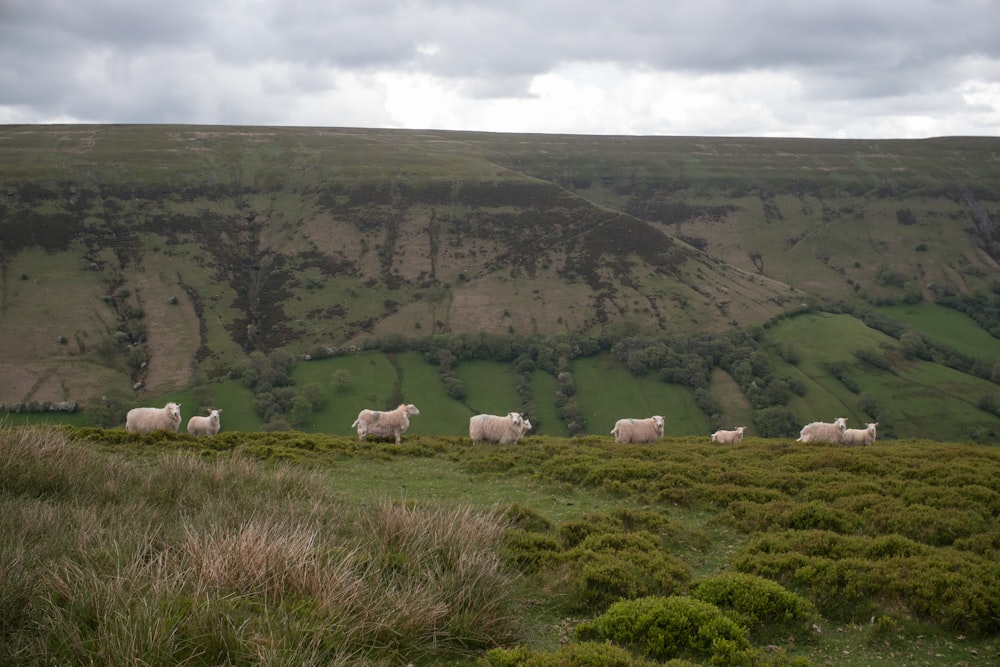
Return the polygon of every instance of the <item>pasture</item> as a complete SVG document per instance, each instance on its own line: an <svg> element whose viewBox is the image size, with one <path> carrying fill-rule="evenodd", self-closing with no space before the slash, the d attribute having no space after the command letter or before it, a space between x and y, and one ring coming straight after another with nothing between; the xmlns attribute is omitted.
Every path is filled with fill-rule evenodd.
<svg viewBox="0 0 1000 667"><path fill-rule="evenodd" d="M676 436L648 446L618 446L607 437L559 438L532 436L516 446L473 446L461 438L408 435L400 446L319 434L229 432L198 440L186 435L131 436L119 429L32 426L0 429L0 600L0 660L5 664L369 664L482 665L605 664L640 665L676 658L678 665L861 666L866 665L987 666L1000 661L1000 523L1000 449L907 439L852 449L749 437L734 448ZM715 640L660 644L628 604L660 614L656 633ZM628 637L615 630L619 622L636 623Z"/></svg>

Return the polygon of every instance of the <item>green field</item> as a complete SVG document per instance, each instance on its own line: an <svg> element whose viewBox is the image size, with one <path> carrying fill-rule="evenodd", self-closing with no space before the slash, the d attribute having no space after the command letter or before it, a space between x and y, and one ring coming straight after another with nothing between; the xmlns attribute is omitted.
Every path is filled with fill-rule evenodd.
<svg viewBox="0 0 1000 667"><path fill-rule="evenodd" d="M1000 341L985 331L969 317L950 309L931 303L921 303L913 305L903 305L879 308L879 311L891 317L907 322L916 328L925 336L937 342L955 348L960 352L974 357L994 360L1000 362Z"/></svg>
<svg viewBox="0 0 1000 667"><path fill-rule="evenodd" d="M643 418L655 415L664 416L664 436L673 436L702 434L706 436L711 433L707 419L696 406L689 391L682 387L666 384L650 376L636 377L610 356L604 355L579 361L574 367L576 378L579 385L579 400L585 416L588 434L609 434L618 418Z"/></svg>
<svg viewBox="0 0 1000 667"><path fill-rule="evenodd" d="M997 428L996 416L981 410L977 405L983 396L1000 396L1000 390L992 383L937 363L903 359L898 341L864 325L855 318L844 315L823 314L799 316L769 328L765 337L782 353L771 355L778 373L800 380L806 389L804 396L793 396L788 405L802 421L830 421L839 416L847 417L849 428L862 428L868 421L878 421L884 437L932 437L953 440L968 440L977 431ZM989 360L997 348L997 341L980 330L970 328L964 320L964 351ZM858 359L857 352L869 352L892 361L891 368L880 368ZM840 364L857 386L856 392L829 373L829 364ZM878 418L863 411L862 396L870 399L881 409ZM929 321L942 314L939 309L928 308L924 311L910 308L911 313L924 312ZM789 353L799 360L793 364L785 361Z"/></svg>

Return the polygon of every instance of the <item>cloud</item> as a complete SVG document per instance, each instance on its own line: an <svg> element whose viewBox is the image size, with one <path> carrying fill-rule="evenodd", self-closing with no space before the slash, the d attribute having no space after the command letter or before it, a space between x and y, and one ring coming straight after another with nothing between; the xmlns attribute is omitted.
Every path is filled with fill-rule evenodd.
<svg viewBox="0 0 1000 667"><path fill-rule="evenodd" d="M613 3L578 0L348 0L332 3L320 0L173 0L168 3L138 3L127 0L0 0L0 122L142 122L447 128L505 131L639 134L923 137L948 133L1000 135L996 89L1000 78L1000 42L993 33L1000 22L1000 4L994 0L886 0L743 1L739 0L619 0Z"/></svg>

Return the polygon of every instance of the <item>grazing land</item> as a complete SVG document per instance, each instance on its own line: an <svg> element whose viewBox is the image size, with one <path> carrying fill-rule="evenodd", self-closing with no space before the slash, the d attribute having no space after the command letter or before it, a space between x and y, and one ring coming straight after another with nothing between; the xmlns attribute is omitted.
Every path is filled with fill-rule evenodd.
<svg viewBox="0 0 1000 667"><path fill-rule="evenodd" d="M615 445L608 435L569 439L531 435L516 446L472 446L467 437L405 436L402 444L305 433L222 433L209 439L163 433L138 436L115 429L38 426L0 427L0 662L13 665L72 664L231 665L283 664L676 665L994 665L1000 658L1000 451L989 446L907 439L853 448L795 443L792 439L746 438L736 447L676 436L648 446Z"/></svg>

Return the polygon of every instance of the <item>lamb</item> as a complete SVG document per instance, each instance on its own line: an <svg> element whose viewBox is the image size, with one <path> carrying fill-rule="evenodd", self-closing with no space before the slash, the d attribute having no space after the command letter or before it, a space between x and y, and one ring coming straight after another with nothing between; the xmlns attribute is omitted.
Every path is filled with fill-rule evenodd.
<svg viewBox="0 0 1000 667"><path fill-rule="evenodd" d="M653 416L648 418L640 419L626 418L617 420L611 433L614 437L616 443L647 443L656 442L664 433L664 416Z"/></svg>
<svg viewBox="0 0 1000 667"><path fill-rule="evenodd" d="M356 428L359 436L359 441L364 441L368 434L379 437L385 437L394 436L396 444L400 445L401 435L409 426L410 416L419 414L417 407L412 404L400 404L394 411L379 411L367 409L362 409L351 428Z"/></svg>
<svg viewBox="0 0 1000 667"><path fill-rule="evenodd" d="M876 440L876 431L877 423L868 423L865 429L846 429L843 434L843 445L870 445Z"/></svg>
<svg viewBox="0 0 1000 667"><path fill-rule="evenodd" d="M714 442L724 444L738 444L742 439L746 426L740 426L735 430L718 430L710 436L713 443Z"/></svg>
<svg viewBox="0 0 1000 667"><path fill-rule="evenodd" d="M194 416L189 419L187 426L187 432L194 436L205 435L211 436L218 433L220 428L220 417L221 409L211 409L208 416Z"/></svg>
<svg viewBox="0 0 1000 667"><path fill-rule="evenodd" d="M494 442L500 444L515 444L531 427L530 421L525 418L522 413L511 412L504 416L482 414L474 416L469 420L469 435L475 445L483 441Z"/></svg>
<svg viewBox="0 0 1000 667"><path fill-rule="evenodd" d="M800 436L797 440L804 443L813 442L826 442L836 444L843 444L844 431L846 430L846 418L838 417L833 423L819 422L813 422L808 424L801 429Z"/></svg>
<svg viewBox="0 0 1000 667"><path fill-rule="evenodd" d="M164 430L176 432L181 422L180 403L169 402L162 408L140 407L129 410L126 419L126 430L130 433L148 433L158 430Z"/></svg>

